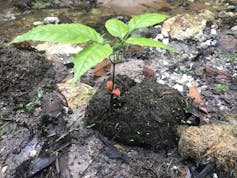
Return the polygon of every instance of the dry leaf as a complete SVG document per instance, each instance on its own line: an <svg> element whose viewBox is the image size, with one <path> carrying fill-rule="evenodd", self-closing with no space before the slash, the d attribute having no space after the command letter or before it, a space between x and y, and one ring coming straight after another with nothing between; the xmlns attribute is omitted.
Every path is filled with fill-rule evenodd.
<svg viewBox="0 0 237 178"><path fill-rule="evenodd" d="M108 71L109 71L111 66L111 62L107 60L105 60L97 64L93 70L94 75L98 77L102 76L103 75Z"/></svg>
<svg viewBox="0 0 237 178"><path fill-rule="evenodd" d="M154 71L154 70L150 68L145 66L143 69L143 74L145 78L146 79L150 79L150 78L154 77L155 72Z"/></svg>
<svg viewBox="0 0 237 178"><path fill-rule="evenodd" d="M200 104L202 100L202 98L197 88L196 84L193 84L189 89L189 95L193 100L194 98L194 103L196 104Z"/></svg>

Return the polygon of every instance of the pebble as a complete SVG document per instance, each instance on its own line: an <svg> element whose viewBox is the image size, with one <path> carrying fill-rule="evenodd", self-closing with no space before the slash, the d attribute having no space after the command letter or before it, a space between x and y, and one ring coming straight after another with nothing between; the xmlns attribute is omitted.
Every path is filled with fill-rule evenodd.
<svg viewBox="0 0 237 178"><path fill-rule="evenodd" d="M12 20L15 20L16 18L16 16L12 13L8 12L6 15L6 17Z"/></svg>
<svg viewBox="0 0 237 178"><path fill-rule="evenodd" d="M35 157L37 154L37 150L31 150L29 153L30 158L31 157Z"/></svg>
<svg viewBox="0 0 237 178"><path fill-rule="evenodd" d="M165 38L161 41L165 44L168 45L169 43L169 38Z"/></svg>
<svg viewBox="0 0 237 178"><path fill-rule="evenodd" d="M41 21L36 21L32 23L34 24L32 25L37 26L45 24Z"/></svg>
<svg viewBox="0 0 237 178"><path fill-rule="evenodd" d="M217 40L210 39L206 40L206 41L201 43L200 45L203 49L204 48L211 46L216 46L217 42Z"/></svg>
<svg viewBox="0 0 237 178"><path fill-rule="evenodd" d="M1 170L1 174L5 174L6 171L8 166L4 166Z"/></svg>
<svg viewBox="0 0 237 178"><path fill-rule="evenodd" d="M158 34L155 38L156 41L161 40L165 39L164 38L164 36L162 34Z"/></svg>
<svg viewBox="0 0 237 178"><path fill-rule="evenodd" d="M213 178L218 178L218 175L215 173L213 173Z"/></svg>
<svg viewBox="0 0 237 178"><path fill-rule="evenodd" d="M211 35L217 35L217 30L215 29L211 29Z"/></svg>
<svg viewBox="0 0 237 178"><path fill-rule="evenodd" d="M237 24L235 27L234 25L231 29L231 31L237 31Z"/></svg>
<svg viewBox="0 0 237 178"><path fill-rule="evenodd" d="M175 84L172 88L176 89L177 90L182 93L183 93L184 89L184 87L183 86L179 84Z"/></svg>
<svg viewBox="0 0 237 178"><path fill-rule="evenodd" d="M59 24L60 21L58 17L46 17L44 20L44 24Z"/></svg>

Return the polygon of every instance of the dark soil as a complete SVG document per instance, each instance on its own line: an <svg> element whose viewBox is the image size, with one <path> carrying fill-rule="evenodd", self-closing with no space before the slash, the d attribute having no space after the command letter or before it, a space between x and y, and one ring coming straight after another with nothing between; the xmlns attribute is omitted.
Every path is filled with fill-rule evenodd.
<svg viewBox="0 0 237 178"><path fill-rule="evenodd" d="M64 154L65 148L61 146L70 143L70 137L68 133L64 137L60 137L67 132L63 114L57 117L53 116L53 112L57 111L58 113L62 112L62 108L52 106L54 109L48 109L49 113L44 109L48 102L59 104L60 102L59 95L55 93L57 79L55 79L55 72L54 67L51 62L45 59L42 54L36 52L31 50L20 50L14 47L6 47L0 46L0 53L0 121L0 165L7 165L8 169L6 173L8 177L29 177L45 168L50 167L39 174L39 178L43 175L46 177L57 177L55 166L48 167L55 161L55 151L57 150L61 151L59 155ZM39 89L44 90L44 95L43 100L30 109L30 110L26 108L26 104L36 100ZM26 156L33 150L38 150L38 156L33 158ZM28 145L33 139L37 140L36 147L32 148ZM42 112L40 112L40 108L44 108Z"/></svg>
<svg viewBox="0 0 237 178"><path fill-rule="evenodd" d="M52 64L49 61L45 60L43 56L38 53L32 52L26 50L22 51L12 47L0 47L0 101L1 99L0 108L0 114L3 115L9 114L12 110L16 110L21 108L31 101L36 95L40 87L48 87L53 84L55 72L52 68Z"/></svg>
<svg viewBox="0 0 237 178"><path fill-rule="evenodd" d="M178 137L176 131L177 124L187 119L188 115L186 111L188 104L187 105L188 100L181 95L178 91L171 88L166 85L161 85L151 80L145 80L141 83L136 83L126 76L117 76L116 85L122 92L121 97L114 98L113 109L111 113L110 108L110 95L105 88L105 82L102 84L90 102L87 108L86 115L88 119L88 125L95 124L94 128L100 131L104 135L125 144L142 146L157 151L161 149L166 149L173 148L178 142Z"/></svg>

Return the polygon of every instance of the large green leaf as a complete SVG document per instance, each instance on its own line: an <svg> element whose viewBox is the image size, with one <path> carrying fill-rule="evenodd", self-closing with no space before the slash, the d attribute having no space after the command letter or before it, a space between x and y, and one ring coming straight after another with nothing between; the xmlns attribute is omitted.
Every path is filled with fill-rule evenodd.
<svg viewBox="0 0 237 178"><path fill-rule="evenodd" d="M36 27L32 29L24 34L17 37L9 44L16 43L25 41L29 40L38 41L45 41L59 43L66 43L73 44L84 43L90 41L98 42L99 43L103 43L104 41L100 34L98 33L93 29L85 25L79 24L58 24L52 25L54 24L50 24L48 25L44 25Z"/></svg>
<svg viewBox="0 0 237 178"><path fill-rule="evenodd" d="M141 15L135 16L130 20L128 24L129 28L129 32L131 32L136 29L150 26L157 24L163 21L169 17L169 16L156 13L145 13L147 14L143 14Z"/></svg>
<svg viewBox="0 0 237 178"><path fill-rule="evenodd" d="M157 47L161 48L175 52L177 52L176 50L161 42L157 41L154 40L150 38L138 37L131 37L125 41L127 42L125 43L129 44L142 46L153 47Z"/></svg>
<svg viewBox="0 0 237 178"><path fill-rule="evenodd" d="M107 19L105 26L109 33L115 37L117 37L121 39L123 39L128 32L128 25L121 21L116 19L109 19L108 21Z"/></svg>
<svg viewBox="0 0 237 178"><path fill-rule="evenodd" d="M103 44L91 44L87 46L75 56L74 61L74 75L73 82L75 83L81 75L82 75L92 67L111 55L113 51L109 44L101 45Z"/></svg>

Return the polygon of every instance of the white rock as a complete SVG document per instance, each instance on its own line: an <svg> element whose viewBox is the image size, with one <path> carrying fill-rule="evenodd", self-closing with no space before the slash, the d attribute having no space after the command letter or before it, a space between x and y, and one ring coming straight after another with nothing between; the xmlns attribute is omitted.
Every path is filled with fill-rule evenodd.
<svg viewBox="0 0 237 178"><path fill-rule="evenodd" d="M177 90L182 93L183 93L184 88L183 87L183 86L179 84L175 84L172 88L173 88Z"/></svg>
<svg viewBox="0 0 237 178"><path fill-rule="evenodd" d="M161 79L157 79L157 83L161 84L165 84L166 82L165 81Z"/></svg>
<svg viewBox="0 0 237 178"><path fill-rule="evenodd" d="M32 23L34 24L32 25L36 26L43 25L43 22L41 21L36 21Z"/></svg>
<svg viewBox="0 0 237 178"><path fill-rule="evenodd" d="M169 43L169 38L165 38L161 41L165 44L168 45Z"/></svg>
<svg viewBox="0 0 237 178"><path fill-rule="evenodd" d="M6 170L7 170L8 166L4 166L1 170L1 174L5 174Z"/></svg>
<svg viewBox="0 0 237 178"><path fill-rule="evenodd" d="M234 25L231 29L231 31L237 31L237 24L235 27Z"/></svg>
<svg viewBox="0 0 237 178"><path fill-rule="evenodd" d="M218 178L218 175L215 173L213 173L213 178Z"/></svg>
<svg viewBox="0 0 237 178"><path fill-rule="evenodd" d="M162 34L158 34L155 38L156 41L161 40L165 39L164 38L164 36Z"/></svg>
<svg viewBox="0 0 237 178"><path fill-rule="evenodd" d="M44 20L44 24L58 24L60 21L58 17L46 17Z"/></svg>
<svg viewBox="0 0 237 178"><path fill-rule="evenodd" d="M35 150L31 150L29 153L30 158L31 157L35 157L37 155L37 151Z"/></svg>
<svg viewBox="0 0 237 178"><path fill-rule="evenodd" d="M180 40L190 39L198 41L201 41L205 39L204 36L203 32L206 26L206 22L209 21L213 21L214 19L214 13L208 10L203 10L197 15L189 14L177 15L171 18L170 18L163 23L162 30L161 30L163 35L165 36L170 35L171 37L172 38Z"/></svg>
<svg viewBox="0 0 237 178"><path fill-rule="evenodd" d="M217 30L215 29L211 29L211 35L217 35Z"/></svg>

